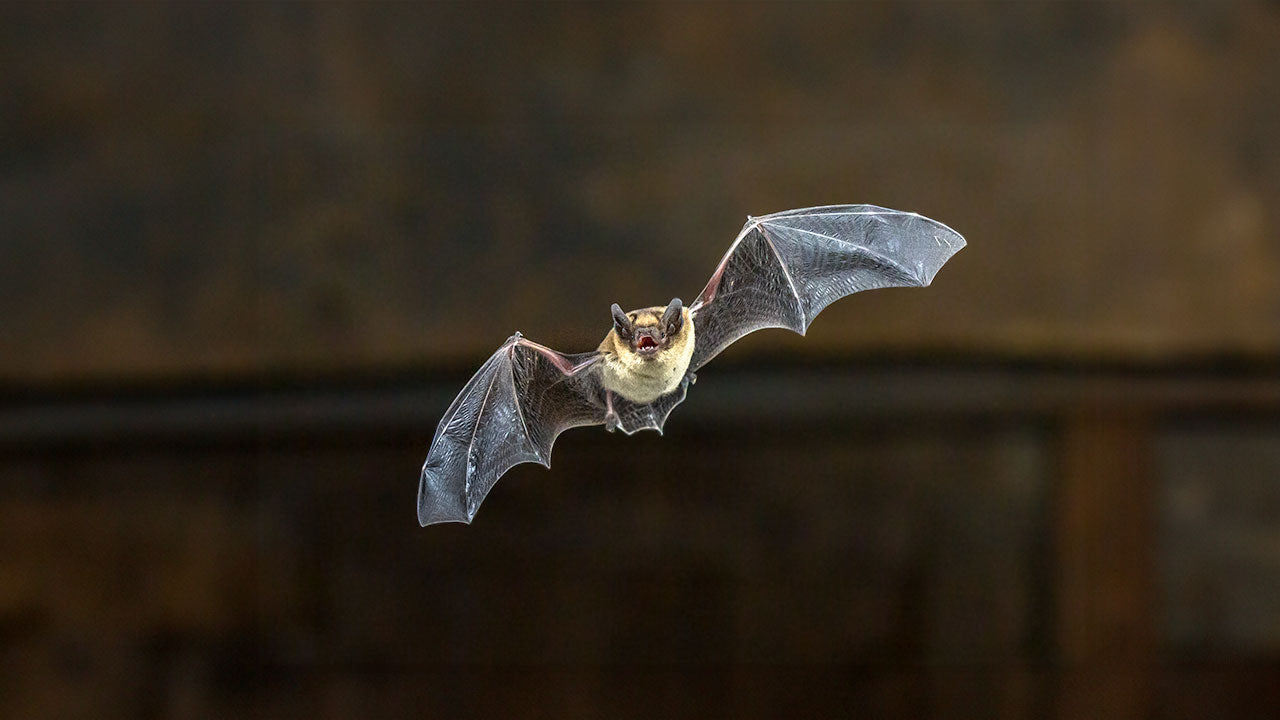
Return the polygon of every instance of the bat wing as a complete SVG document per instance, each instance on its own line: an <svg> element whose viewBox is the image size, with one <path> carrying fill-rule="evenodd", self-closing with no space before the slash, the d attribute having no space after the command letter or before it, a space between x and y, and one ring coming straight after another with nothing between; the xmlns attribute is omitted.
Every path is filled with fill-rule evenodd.
<svg viewBox="0 0 1280 720"><path fill-rule="evenodd" d="M927 287L941 266L966 244L962 236L945 225L919 215L868 205L843 205L794 210L749 219L690 310L695 324L695 347L690 369L697 370L736 340L755 330L774 327L790 329L802 335L819 312L837 299L862 290L896 286Z"/></svg>
<svg viewBox="0 0 1280 720"><path fill-rule="evenodd" d="M421 526L441 522L470 523L486 494L507 470L520 463L533 462L549 467L552 446L557 436L567 428L604 423L605 411L598 352L564 355L514 334L480 368L449 407L437 429L421 473L418 500L418 516Z"/></svg>

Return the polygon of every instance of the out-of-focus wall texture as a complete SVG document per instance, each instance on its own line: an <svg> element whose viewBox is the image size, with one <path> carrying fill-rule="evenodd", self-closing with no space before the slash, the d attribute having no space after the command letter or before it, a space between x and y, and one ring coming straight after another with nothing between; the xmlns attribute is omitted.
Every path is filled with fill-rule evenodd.
<svg viewBox="0 0 1280 720"><path fill-rule="evenodd" d="M769 717L803 712L912 718L1270 717L1280 692L1280 3L474 4L11 4L0 11L0 717L391 717ZM709 366L662 438L574 430L558 446L552 471L520 466L496 487L473 526L416 527L416 474L440 413L477 364L514 330L566 351L589 350L608 327L607 308L694 298L747 214L855 201L917 211L956 227L970 242L928 289L861 293L826 310L805 339L778 331L751 335Z"/></svg>

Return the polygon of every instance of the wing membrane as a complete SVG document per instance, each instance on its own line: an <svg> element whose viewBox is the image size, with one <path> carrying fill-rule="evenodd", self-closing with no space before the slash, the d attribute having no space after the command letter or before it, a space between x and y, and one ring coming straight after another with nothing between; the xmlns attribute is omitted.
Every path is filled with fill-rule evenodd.
<svg viewBox="0 0 1280 720"><path fill-rule="evenodd" d="M519 463L532 462L549 467L552 447L557 436L567 428L604 423L605 410L596 352L566 356L524 339L517 332L484 363L447 410L438 427L419 479L418 514L421 525L452 521L469 523L489 490L506 471Z"/></svg>
<svg viewBox="0 0 1280 720"><path fill-rule="evenodd" d="M691 367L695 371L736 340L756 330L773 327L789 329L803 335L814 318L831 302L858 291L893 286L927 286L944 263L966 245L963 237L945 225L919 215L868 205L843 205L795 210L749 219L692 308L697 340Z"/></svg>
<svg viewBox="0 0 1280 720"><path fill-rule="evenodd" d="M654 430L661 434L666 420L674 408L685 399L689 381L685 379L675 390L658 398L650 403L635 403L615 394L613 400L614 408L619 420L618 429L629 435L641 430Z"/></svg>

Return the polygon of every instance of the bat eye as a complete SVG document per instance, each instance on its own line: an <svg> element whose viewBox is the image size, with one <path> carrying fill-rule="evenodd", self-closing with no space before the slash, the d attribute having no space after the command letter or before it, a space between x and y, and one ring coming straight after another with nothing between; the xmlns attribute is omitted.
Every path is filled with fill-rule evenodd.
<svg viewBox="0 0 1280 720"><path fill-rule="evenodd" d="M662 321L665 332L668 336L676 334L683 325L682 302L679 298L673 298L671 302L667 307L663 316Z"/></svg>
<svg viewBox="0 0 1280 720"><path fill-rule="evenodd" d="M618 334L626 338L630 338L632 334L632 325L630 320L626 314L622 311L619 305L615 303L610 307L615 328Z"/></svg>

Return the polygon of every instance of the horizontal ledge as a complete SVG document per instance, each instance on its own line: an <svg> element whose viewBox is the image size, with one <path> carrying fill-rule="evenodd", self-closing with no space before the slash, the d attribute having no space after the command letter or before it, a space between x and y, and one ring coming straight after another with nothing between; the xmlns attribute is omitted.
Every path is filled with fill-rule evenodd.
<svg viewBox="0 0 1280 720"><path fill-rule="evenodd" d="M805 421L860 420L970 416L994 419L1049 418L1073 412L1143 412L1161 416L1219 415L1225 413L1280 414L1280 372L1228 373L1209 371L1062 370L1049 368L931 364L895 366L787 367L705 370L676 413L689 422L792 424ZM0 413L0 445L111 440L125 441L194 440L242 436L282 436L367 430L402 430L430 435L444 410L465 381L465 376L402 378L371 384L321 382L278 388L219 386L70 394L28 395L6 401Z"/></svg>

